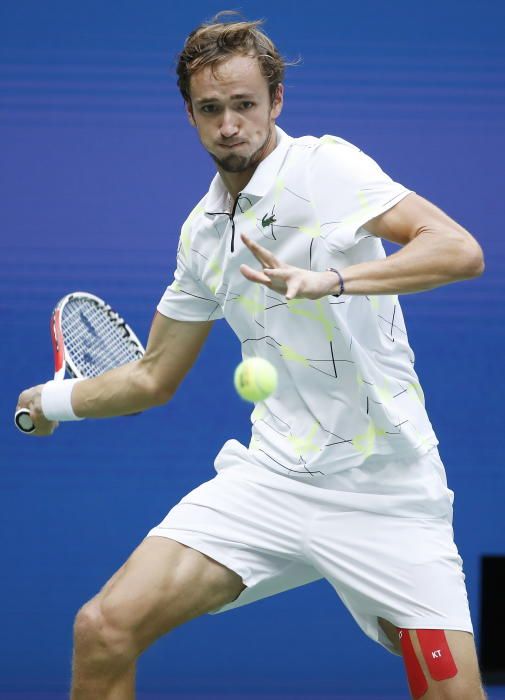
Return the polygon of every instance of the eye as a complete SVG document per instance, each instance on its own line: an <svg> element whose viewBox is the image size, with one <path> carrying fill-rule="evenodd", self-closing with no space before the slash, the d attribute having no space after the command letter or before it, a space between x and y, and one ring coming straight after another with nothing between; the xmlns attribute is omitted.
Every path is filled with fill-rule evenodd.
<svg viewBox="0 0 505 700"><path fill-rule="evenodd" d="M246 110L252 108L254 105L255 104L251 101L244 101L241 103L241 107Z"/></svg>
<svg viewBox="0 0 505 700"><path fill-rule="evenodd" d="M217 109L216 105L212 104L204 104L200 109L200 111L206 114L211 114L216 113Z"/></svg>

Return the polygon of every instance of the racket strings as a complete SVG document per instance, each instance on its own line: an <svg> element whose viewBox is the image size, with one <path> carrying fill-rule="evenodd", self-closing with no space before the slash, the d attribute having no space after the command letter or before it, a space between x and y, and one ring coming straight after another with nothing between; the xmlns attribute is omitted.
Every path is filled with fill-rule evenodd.
<svg viewBox="0 0 505 700"><path fill-rule="evenodd" d="M91 300L82 300L68 301L63 309L61 323L66 352L68 357L82 375L89 377L97 376L114 367L119 366L140 358L144 353L137 343L130 335L121 317L107 306L99 305Z"/></svg>

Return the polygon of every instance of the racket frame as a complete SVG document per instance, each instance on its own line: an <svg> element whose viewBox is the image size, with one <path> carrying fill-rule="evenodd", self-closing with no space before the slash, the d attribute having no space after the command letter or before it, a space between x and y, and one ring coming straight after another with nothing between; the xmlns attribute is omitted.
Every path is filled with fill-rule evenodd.
<svg viewBox="0 0 505 700"><path fill-rule="evenodd" d="M54 380L59 381L63 380L67 372L73 378L86 378L82 371L78 369L71 356L66 350L61 322L64 308L68 303L77 299L85 299L91 301L108 313L117 326L123 330L125 336L138 350L139 360L146 350L130 326L101 298L88 292L77 291L66 295L59 300L52 312L50 322L50 332L53 350L54 366ZM33 433L35 428L28 409L22 408L15 412L14 422L17 428L24 433Z"/></svg>

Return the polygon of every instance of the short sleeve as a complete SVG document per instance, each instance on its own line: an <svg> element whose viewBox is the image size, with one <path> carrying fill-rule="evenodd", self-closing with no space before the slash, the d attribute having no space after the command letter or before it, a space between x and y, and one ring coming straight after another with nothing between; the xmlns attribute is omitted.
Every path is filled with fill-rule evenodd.
<svg viewBox="0 0 505 700"><path fill-rule="evenodd" d="M223 314L220 304L207 287L198 279L197 272L192 269L191 242L191 228L188 220L182 228L177 254L177 265L174 275L174 280L166 289L156 309L163 315L176 320L193 322L215 320L222 318Z"/></svg>
<svg viewBox="0 0 505 700"><path fill-rule="evenodd" d="M311 200L316 211L322 238L333 248L344 251L371 234L362 227L371 219L385 212L412 192L390 178L373 159L345 140L328 135L321 138L312 155L308 173Z"/></svg>

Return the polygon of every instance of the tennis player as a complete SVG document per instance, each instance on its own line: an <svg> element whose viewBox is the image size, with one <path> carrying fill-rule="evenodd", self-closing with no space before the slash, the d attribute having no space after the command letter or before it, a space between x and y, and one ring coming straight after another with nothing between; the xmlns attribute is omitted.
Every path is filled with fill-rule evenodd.
<svg viewBox="0 0 505 700"><path fill-rule="evenodd" d="M218 168L209 190L183 224L174 280L161 298L143 359L91 379L41 385L22 392L18 406L29 408L39 436L51 434L60 420L106 417L141 411L169 400L197 357L215 319L226 318L241 343L244 357L261 356L275 365L280 379L276 393L253 409L250 445L228 440L215 460L216 475L183 498L150 533L98 594L81 609L76 618L72 700L129 700L134 697L135 660L154 640L197 615L229 609L325 577L366 635L403 659L412 698L472 700L483 698L461 561L452 536L452 498L416 374L398 296L481 275L484 257L476 239L437 207L388 177L372 159L343 139L333 136L292 138L275 125L283 106L284 61L258 22L220 22L220 18L191 32L178 59L178 81L189 120ZM402 246L386 258L381 238Z"/></svg>

